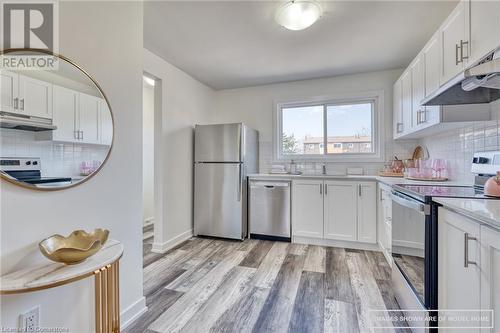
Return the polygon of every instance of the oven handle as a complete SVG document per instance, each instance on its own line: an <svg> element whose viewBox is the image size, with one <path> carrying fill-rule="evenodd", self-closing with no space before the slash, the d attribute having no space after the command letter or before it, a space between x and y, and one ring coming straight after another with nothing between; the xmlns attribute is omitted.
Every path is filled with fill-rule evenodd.
<svg viewBox="0 0 500 333"><path fill-rule="evenodd" d="M430 215L430 207L428 204L424 204L416 200L410 198L406 196L402 195L395 191L391 191L391 199L395 202L405 207L409 208L418 212L423 215Z"/></svg>

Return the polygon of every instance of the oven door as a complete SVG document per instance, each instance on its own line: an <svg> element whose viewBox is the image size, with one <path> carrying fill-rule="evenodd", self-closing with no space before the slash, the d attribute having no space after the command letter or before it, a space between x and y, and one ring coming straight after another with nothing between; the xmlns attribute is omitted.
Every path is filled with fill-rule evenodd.
<svg viewBox="0 0 500 333"><path fill-rule="evenodd" d="M400 192L393 191L391 195L392 203L392 255L395 264L393 268L398 270L396 274L403 278L406 288L402 288L413 294L413 298L415 302L402 302L407 306L429 309L431 305L427 294L431 291L430 279L431 261L429 249L426 245L430 234L430 206ZM404 298L408 299L412 295L408 295ZM421 306L417 306L419 302Z"/></svg>

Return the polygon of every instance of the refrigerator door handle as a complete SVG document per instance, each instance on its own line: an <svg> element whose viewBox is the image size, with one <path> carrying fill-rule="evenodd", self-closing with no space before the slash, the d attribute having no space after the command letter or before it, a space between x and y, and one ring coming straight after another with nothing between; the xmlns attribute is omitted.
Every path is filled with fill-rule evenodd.
<svg viewBox="0 0 500 333"><path fill-rule="evenodd" d="M238 192L237 201L239 202L241 201L242 193L242 181L243 183L242 176L242 169L243 165L241 163L239 167L239 171Z"/></svg>

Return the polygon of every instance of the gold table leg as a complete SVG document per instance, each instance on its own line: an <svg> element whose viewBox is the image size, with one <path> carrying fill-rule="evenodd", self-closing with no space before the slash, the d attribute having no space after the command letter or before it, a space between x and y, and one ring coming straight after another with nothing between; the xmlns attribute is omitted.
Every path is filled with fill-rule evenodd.
<svg viewBox="0 0 500 333"><path fill-rule="evenodd" d="M120 327L119 294L119 263L117 261L112 264L95 271L95 329L96 333L120 333Z"/></svg>

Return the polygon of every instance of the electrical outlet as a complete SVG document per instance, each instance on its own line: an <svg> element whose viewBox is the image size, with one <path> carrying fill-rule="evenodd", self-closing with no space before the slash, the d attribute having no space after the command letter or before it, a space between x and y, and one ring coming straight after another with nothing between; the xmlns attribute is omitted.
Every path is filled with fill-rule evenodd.
<svg viewBox="0 0 500 333"><path fill-rule="evenodd" d="M40 308L41 307L37 306L36 307L20 315L20 327L23 331L24 332L37 332L40 326Z"/></svg>

